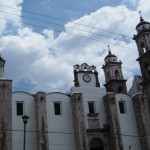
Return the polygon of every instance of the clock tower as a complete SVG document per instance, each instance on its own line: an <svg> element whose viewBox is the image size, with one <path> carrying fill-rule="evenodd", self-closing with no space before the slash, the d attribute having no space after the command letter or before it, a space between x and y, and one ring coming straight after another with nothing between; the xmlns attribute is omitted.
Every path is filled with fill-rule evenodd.
<svg viewBox="0 0 150 150"><path fill-rule="evenodd" d="M74 65L74 86L77 87L100 87L100 84L98 78L98 72L96 71L96 67L92 65L93 66L90 66L85 63L81 64L81 66L77 64L78 65Z"/></svg>
<svg viewBox="0 0 150 150"><path fill-rule="evenodd" d="M108 55L105 58L105 66L104 64L102 68L104 71L106 82L104 86L105 86L107 92L121 93L125 93L126 95L127 91L126 84L126 80L124 79L122 71L122 66L121 68L122 63L120 60L119 62L117 58L114 54L113 55L109 49Z"/></svg>

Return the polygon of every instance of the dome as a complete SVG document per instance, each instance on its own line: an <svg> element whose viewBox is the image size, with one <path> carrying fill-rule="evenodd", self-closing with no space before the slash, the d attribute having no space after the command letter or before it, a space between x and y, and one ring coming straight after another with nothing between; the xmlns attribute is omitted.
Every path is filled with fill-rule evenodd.
<svg viewBox="0 0 150 150"><path fill-rule="evenodd" d="M113 55L109 49L108 55L105 57L104 61L105 59L105 64L109 63L110 62L118 62L118 59L117 58L114 54Z"/></svg>
<svg viewBox="0 0 150 150"><path fill-rule="evenodd" d="M137 32L139 32L143 29L150 29L150 22L144 21L144 20L141 16L140 22L136 27Z"/></svg>
<svg viewBox="0 0 150 150"><path fill-rule="evenodd" d="M105 58L106 61L107 58L114 57L118 58L113 54L112 54L110 50L108 54Z"/></svg>
<svg viewBox="0 0 150 150"><path fill-rule="evenodd" d="M142 25L149 24L150 26L150 23L146 21L145 22L143 18L141 18L140 23L135 27L137 28Z"/></svg>

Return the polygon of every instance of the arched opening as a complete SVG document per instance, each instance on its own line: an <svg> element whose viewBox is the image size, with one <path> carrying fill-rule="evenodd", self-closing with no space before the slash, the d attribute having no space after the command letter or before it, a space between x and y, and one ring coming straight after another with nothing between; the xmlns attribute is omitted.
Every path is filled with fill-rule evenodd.
<svg viewBox="0 0 150 150"><path fill-rule="evenodd" d="M107 72L106 75L106 81L108 81L110 77L109 72Z"/></svg>
<svg viewBox="0 0 150 150"><path fill-rule="evenodd" d="M148 63L145 64L145 69L148 71L150 71L150 67Z"/></svg>
<svg viewBox="0 0 150 150"><path fill-rule="evenodd" d="M141 54L144 54L146 51L145 45L142 41L140 44Z"/></svg>
<svg viewBox="0 0 150 150"><path fill-rule="evenodd" d="M124 87L120 86L118 88L118 93L122 93L123 92L123 88Z"/></svg>
<svg viewBox="0 0 150 150"><path fill-rule="evenodd" d="M150 76L150 66L147 62L144 66L144 73L147 78L149 78Z"/></svg>
<svg viewBox="0 0 150 150"><path fill-rule="evenodd" d="M120 75L119 76L119 71L117 70L115 70L115 79L119 79Z"/></svg>
<svg viewBox="0 0 150 150"><path fill-rule="evenodd" d="M92 140L90 144L90 150L104 150L103 143L100 139L96 138Z"/></svg>

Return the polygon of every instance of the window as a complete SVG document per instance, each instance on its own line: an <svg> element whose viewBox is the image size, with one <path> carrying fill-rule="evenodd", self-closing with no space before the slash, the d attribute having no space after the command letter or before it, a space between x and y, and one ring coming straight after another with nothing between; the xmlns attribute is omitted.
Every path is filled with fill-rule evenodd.
<svg viewBox="0 0 150 150"><path fill-rule="evenodd" d="M117 70L115 70L115 78L118 79L119 79L120 75L119 77L119 71Z"/></svg>
<svg viewBox="0 0 150 150"><path fill-rule="evenodd" d="M110 77L109 72L107 72L106 75L106 80L108 81Z"/></svg>
<svg viewBox="0 0 150 150"><path fill-rule="evenodd" d="M125 102L124 101L120 101L119 104L120 113L126 113Z"/></svg>
<svg viewBox="0 0 150 150"><path fill-rule="evenodd" d="M144 43L142 41L140 44L141 54L144 54L146 52L146 48Z"/></svg>
<svg viewBox="0 0 150 150"><path fill-rule="evenodd" d="M54 111L55 115L61 115L61 103L59 102L54 102Z"/></svg>
<svg viewBox="0 0 150 150"><path fill-rule="evenodd" d="M18 115L21 115L22 117L23 113L23 102L17 102L16 104L17 109L16 112L17 110L16 114Z"/></svg>
<svg viewBox="0 0 150 150"><path fill-rule="evenodd" d="M90 113L95 113L95 103L93 102L88 102L89 112Z"/></svg>

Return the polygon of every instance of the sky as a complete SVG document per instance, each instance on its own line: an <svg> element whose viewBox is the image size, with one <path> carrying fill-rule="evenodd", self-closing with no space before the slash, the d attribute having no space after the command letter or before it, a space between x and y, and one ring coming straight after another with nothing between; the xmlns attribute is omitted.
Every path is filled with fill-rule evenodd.
<svg viewBox="0 0 150 150"><path fill-rule="evenodd" d="M5 77L13 80L13 91L24 91L32 93L36 93L38 91L44 91L48 93L55 91L58 92L68 92L74 84L73 65L78 64L86 63L90 66L95 65L100 76L98 77L102 88L105 83L105 79L102 67L105 57L108 53L108 45L110 46L111 52L117 56L119 60L123 62L122 66L124 77L127 81L128 91L131 86L134 75L140 75L140 68L138 63L136 60L138 57L138 53L136 45L132 38L136 32L135 27L140 22L139 12L140 10L145 21L150 21L149 11L150 9L150 1L144 0L63 0L0 0L0 52L2 57L6 60L5 69Z"/></svg>

